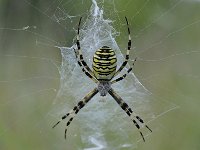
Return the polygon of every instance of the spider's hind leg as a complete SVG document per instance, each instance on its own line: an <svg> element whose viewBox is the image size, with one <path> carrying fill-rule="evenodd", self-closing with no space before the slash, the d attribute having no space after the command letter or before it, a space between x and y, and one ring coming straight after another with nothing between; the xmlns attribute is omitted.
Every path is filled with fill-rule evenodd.
<svg viewBox="0 0 200 150"><path fill-rule="evenodd" d="M128 47L126 53L125 60L120 67L116 72L114 76L117 76L124 68L127 64L129 59L130 52L131 48L131 41L130 30L128 20L126 16L125 18L126 22L128 31Z"/></svg>
<svg viewBox="0 0 200 150"><path fill-rule="evenodd" d="M96 83L98 83L98 81L95 77L94 74L90 68L87 64L83 57L82 52L80 45L80 41L79 34L81 21L82 17L81 16L78 26L78 30L76 40L77 50L74 48L73 47L77 61L83 72Z"/></svg>
<svg viewBox="0 0 200 150"><path fill-rule="evenodd" d="M93 72L91 75L91 72L87 72L89 71L85 69L88 69L84 67L79 59L79 57L77 53L78 53L75 48L74 50L78 64L83 72L84 74L85 72L85 75L91 79L96 83L98 83L98 80L93 76Z"/></svg>
<svg viewBox="0 0 200 150"><path fill-rule="evenodd" d="M136 63L137 58L135 58L135 60L133 62L132 67L127 70L127 72L118 78L112 81L111 80L111 84L113 84L122 80L126 78L127 74L128 74L132 71L135 61Z"/></svg>

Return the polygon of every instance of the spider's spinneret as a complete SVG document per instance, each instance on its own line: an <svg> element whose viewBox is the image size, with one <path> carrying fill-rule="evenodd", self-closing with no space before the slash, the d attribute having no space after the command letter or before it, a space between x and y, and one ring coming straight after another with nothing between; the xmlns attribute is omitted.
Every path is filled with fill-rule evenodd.
<svg viewBox="0 0 200 150"><path fill-rule="evenodd" d="M93 71L94 75L98 81L103 82L107 81L107 82L111 80L115 74L116 73L117 61L117 59L114 50L113 51L110 47L104 46L102 48L98 49L95 53L93 57Z"/></svg>

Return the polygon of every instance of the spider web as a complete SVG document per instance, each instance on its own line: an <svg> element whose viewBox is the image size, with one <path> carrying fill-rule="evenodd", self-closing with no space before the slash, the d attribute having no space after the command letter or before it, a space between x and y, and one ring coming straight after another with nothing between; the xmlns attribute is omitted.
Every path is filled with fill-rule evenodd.
<svg viewBox="0 0 200 150"><path fill-rule="evenodd" d="M64 121L52 131L51 127L57 120L76 105L78 101L96 86L93 82L84 75L77 64L73 50L78 22L80 17L84 17L81 26L81 47L85 59L91 68L92 57L96 49L104 45L112 47L116 52L118 60L118 67L123 61L127 46L128 36L124 16L127 16L130 24L132 40L132 47L130 59L138 58L133 70L137 75L131 74L123 81L113 85L113 89L144 119L153 130L153 135L144 129L143 131L147 142L157 134L164 133L159 137L165 137L167 133L173 134L167 128L173 129L164 124L172 120L174 113L170 116L169 112L179 107L175 102L185 107L182 103L187 104L187 99L194 100L189 104L196 105L195 89L191 88L191 96L186 86L192 87L195 86L198 90L199 73L195 67L199 58L198 44L195 39L190 38L197 34L200 18L194 12L198 13L198 1L169 0L164 2L153 0L145 0L140 2L136 0L118 1L111 0L107 1L71 1L53 0L55 1L40 2L42 7L32 2L24 1L21 7L28 6L48 20L45 24L39 25L22 23L24 27L21 28L1 24L9 28L0 28L2 40L1 43L1 67L2 73L0 81L2 92L1 104L0 149L31 149L26 144L38 146L38 149L45 149L51 143L50 149L83 149L87 150L106 149L134 149L141 140L139 133L130 120L113 99L109 96L102 98L97 94L88 105L83 108L75 118L69 128L66 142L63 137L66 121ZM10 38L13 44L6 43L7 36L16 33L23 37L27 37L25 42L32 41L29 45L37 47L32 51L24 52L25 47L23 42L15 38L16 43ZM168 74L172 70L177 77L171 81ZM191 13L183 13L186 5L188 10L194 9ZM175 85L171 83L172 81L178 84L183 83L183 88ZM188 63L194 64L189 70L187 66ZM14 147L8 146L11 140ZM30 66L31 70L26 71L24 70ZM54 35L48 31L52 28ZM187 94L181 93L186 89ZM40 142L46 140L45 145ZM22 141L16 139L20 136ZM12 23L15 17L11 17ZM14 143L13 141L18 141L19 144ZM184 43L182 39L188 40ZM2 64L6 64L5 69ZM186 82L187 78L191 82ZM178 67L183 65L187 67ZM36 44L32 42L36 40Z"/></svg>
<svg viewBox="0 0 200 150"><path fill-rule="evenodd" d="M107 145L118 147L125 145L123 143L130 145L132 144L127 142L130 137L126 134L134 129L127 128L127 122L121 123L121 122L126 116L119 106L116 104L110 96L103 98L98 95L93 98L93 99L82 111L79 116L77 120L79 120L81 136L83 142L85 143L92 144L92 139L104 143L103 148ZM124 59L122 54L115 40L117 33L112 26L112 20L108 19L104 19L104 10L98 6L96 1L93 1L89 14L86 19L81 28L80 35L80 41L82 50L86 60L91 66L94 53L99 47L106 45L114 49L118 58L118 66L122 63ZM61 82L57 97L63 99L58 102L56 98L55 104L57 104L56 110L53 114L59 113L59 117L71 109L65 107L70 105L68 104L63 105L62 100L66 101L66 95L69 95L73 97L73 104L77 103L91 90L96 86L90 79L83 74L80 68L77 64L74 53L73 48L77 46L73 45L72 47L60 47L61 51L62 59L62 63L60 73L61 77L60 84ZM132 106L136 105L135 111L138 112L143 111L148 112L148 105L144 106L148 101L145 97L150 94L142 85L137 79L133 73L126 82L120 82L112 87ZM116 136L119 143L116 146L116 139L106 141L106 137L108 137L112 132L112 136ZM128 40L128 34L127 36L127 42ZM76 88L78 84L79 88ZM101 103L100 101L106 101ZM138 106L139 103L142 106Z"/></svg>

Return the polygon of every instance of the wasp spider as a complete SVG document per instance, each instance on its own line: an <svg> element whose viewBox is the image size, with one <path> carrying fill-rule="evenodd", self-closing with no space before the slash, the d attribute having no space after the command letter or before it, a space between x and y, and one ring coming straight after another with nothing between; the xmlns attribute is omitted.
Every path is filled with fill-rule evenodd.
<svg viewBox="0 0 200 150"><path fill-rule="evenodd" d="M125 60L119 68L120 69L116 69L117 67L117 59L114 50L107 46L104 46L97 50L96 51L93 57L93 63L92 67L93 69L92 71L83 58L79 40L79 32L81 20L81 17L78 25L78 29L77 38L76 42L78 50L74 49L77 60L78 63L84 73L97 84L97 87L95 88L90 92L80 101L78 103L74 108L63 116L53 127L53 128L57 126L61 121L65 119L69 116L69 120L66 124L65 135L65 140L66 138L67 129L77 113L90 101L92 97L93 97L99 92L101 97L102 96L106 96L108 92L114 99L118 104L126 113L131 119L136 127L139 131L144 141L145 141L144 137L140 129L141 129L141 125L146 127L146 128L152 132L152 131L137 114L133 112L133 111L123 99L115 92L111 86L113 84L124 79L127 75L130 71L131 73L132 67L128 69L126 73L114 80L111 80L115 77L122 71L128 62L129 58L129 54L131 47L131 39L129 25L127 18L125 17L127 25L128 31L128 38L129 36L128 44L128 48L126 54ZM133 62L133 66L136 60Z"/></svg>

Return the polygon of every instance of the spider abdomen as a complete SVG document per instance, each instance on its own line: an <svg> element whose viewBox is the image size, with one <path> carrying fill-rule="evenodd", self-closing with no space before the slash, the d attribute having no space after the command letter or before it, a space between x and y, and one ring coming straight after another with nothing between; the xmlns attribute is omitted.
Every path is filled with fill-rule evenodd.
<svg viewBox="0 0 200 150"><path fill-rule="evenodd" d="M113 51L110 47L104 46L102 48L98 49L95 53L93 57L93 72L97 80L107 81L111 80L114 75L116 71L117 63L117 59L114 50Z"/></svg>

